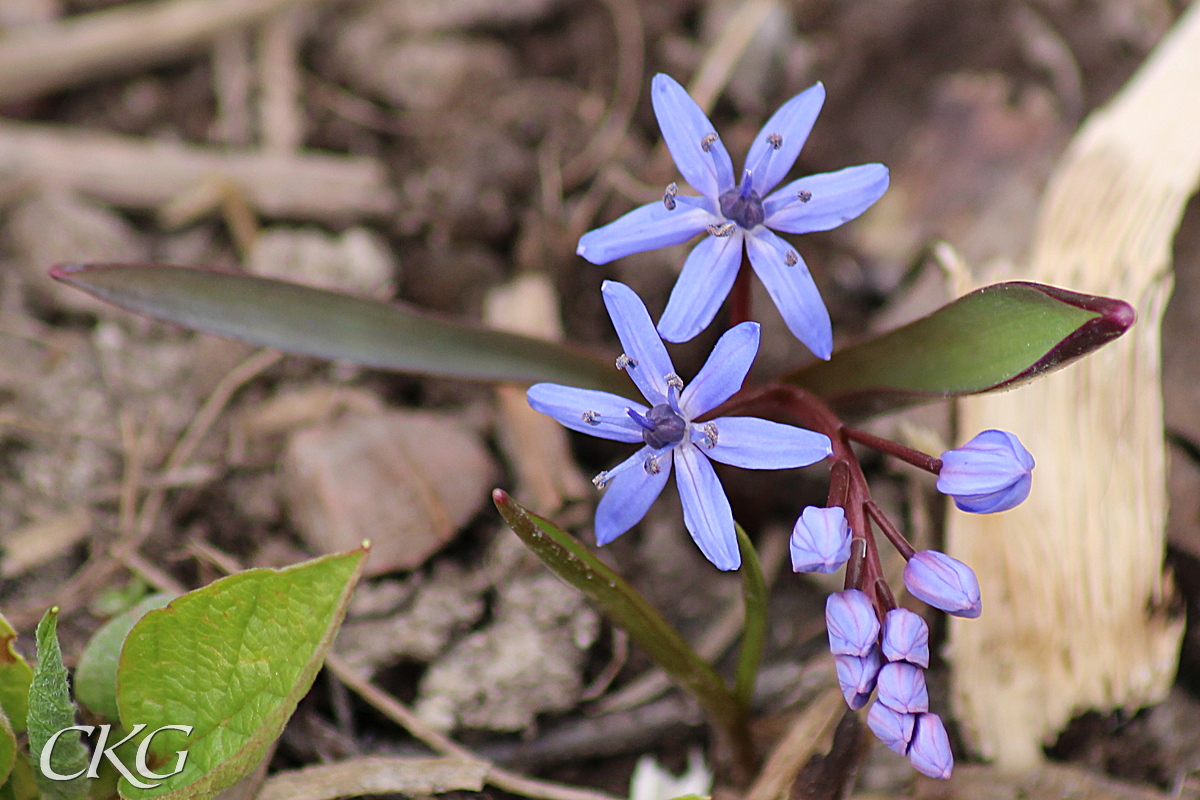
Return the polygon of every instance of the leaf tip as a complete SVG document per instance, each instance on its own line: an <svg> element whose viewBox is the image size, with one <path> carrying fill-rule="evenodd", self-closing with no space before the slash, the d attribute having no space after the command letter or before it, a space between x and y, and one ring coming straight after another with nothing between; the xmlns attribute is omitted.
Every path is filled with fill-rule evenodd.
<svg viewBox="0 0 1200 800"><path fill-rule="evenodd" d="M497 488L492 490L492 498L495 505L499 508L510 504L510 499L507 493L503 489Z"/></svg>

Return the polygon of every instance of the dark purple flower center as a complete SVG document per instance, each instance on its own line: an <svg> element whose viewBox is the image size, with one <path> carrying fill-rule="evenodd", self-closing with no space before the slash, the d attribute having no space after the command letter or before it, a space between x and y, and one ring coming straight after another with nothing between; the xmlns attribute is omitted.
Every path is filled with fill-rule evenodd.
<svg viewBox="0 0 1200 800"><path fill-rule="evenodd" d="M668 403L661 403L654 406L644 415L630 409L626 412L643 430L643 440L649 446L657 450L677 444L683 440L687 426L686 421Z"/></svg>
<svg viewBox="0 0 1200 800"><path fill-rule="evenodd" d="M725 218L734 222L742 228L748 230L762 224L765 216L761 197L753 187L752 175L750 171L745 171L740 187L731 188L720 196L719 201L721 211Z"/></svg>

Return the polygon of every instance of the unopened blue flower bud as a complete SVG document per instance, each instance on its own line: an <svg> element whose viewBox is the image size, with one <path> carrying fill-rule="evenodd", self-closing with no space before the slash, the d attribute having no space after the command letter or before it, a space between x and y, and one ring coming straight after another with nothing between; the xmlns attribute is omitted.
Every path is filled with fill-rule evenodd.
<svg viewBox="0 0 1200 800"><path fill-rule="evenodd" d="M805 508L795 524L790 541L790 550L794 572L812 572L829 574L837 571L850 558L851 531L846 521L844 509L836 506L826 508L811 506Z"/></svg>
<svg viewBox="0 0 1200 800"><path fill-rule="evenodd" d="M917 717L913 737L909 745L908 756L914 768L923 774L936 779L949 779L953 769L954 761L947 734L940 718L936 714L924 713Z"/></svg>
<svg viewBox="0 0 1200 800"><path fill-rule="evenodd" d="M951 496L959 509L972 513L993 513L1011 509L1025 500L1031 489L1031 472L1035 465L1034 459L1013 433L993 429L984 431L959 448L941 454L942 466L937 483L938 491Z"/></svg>
<svg viewBox="0 0 1200 800"><path fill-rule="evenodd" d="M914 733L916 719L916 715L898 712L877 701L871 707L867 716L867 724L879 739L894 752L901 756L905 756Z"/></svg>
<svg viewBox="0 0 1200 800"><path fill-rule="evenodd" d="M866 656L875 646L880 630L880 625L873 606L865 593L857 589L851 589L829 595L826 606L826 620L831 652L835 655Z"/></svg>
<svg viewBox="0 0 1200 800"><path fill-rule="evenodd" d="M865 706L875 686L883 661L878 648L874 647L863 657L840 655L835 656L835 668L840 688L847 703L851 710L858 710Z"/></svg>
<svg viewBox="0 0 1200 800"><path fill-rule="evenodd" d="M907 563L904 572L904 583L913 596L934 607L962 617L973 618L980 616L982 608L979 585L974 573L967 565L939 551L927 550L916 553Z"/></svg>
<svg viewBox="0 0 1200 800"><path fill-rule="evenodd" d="M894 711L911 714L929 711L929 700L923 670L915 665L901 661L886 663L880 671L878 678L878 701Z"/></svg>
<svg viewBox="0 0 1200 800"><path fill-rule="evenodd" d="M887 612L882 627L882 653L888 661L905 661L928 669L930 659L929 644L929 631L926 623L920 616L906 609L896 608Z"/></svg>

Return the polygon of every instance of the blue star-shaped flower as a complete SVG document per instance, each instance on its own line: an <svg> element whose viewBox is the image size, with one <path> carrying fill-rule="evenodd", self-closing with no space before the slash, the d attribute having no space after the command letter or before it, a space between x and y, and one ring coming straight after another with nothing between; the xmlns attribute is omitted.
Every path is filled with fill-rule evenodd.
<svg viewBox="0 0 1200 800"><path fill-rule="evenodd" d="M752 417L720 417L704 423L694 421L738 392L758 351L760 327L754 322L741 323L724 334L691 384L685 389L640 298L626 285L608 280L601 286L604 301L624 350L616 365L628 373L650 406L638 404L614 394L547 383L536 384L528 390L529 405L569 428L603 438L644 445L639 451L619 465L595 477L596 486L607 489L596 510L595 531L598 544L605 545L640 521L663 489L674 465L677 469L676 480L683 507L685 526L705 556L722 571L739 568L741 560L730 506L709 459L748 469L782 469L806 466L832 455L830 439L823 434Z"/></svg>
<svg viewBox="0 0 1200 800"><path fill-rule="evenodd" d="M689 254L657 329L669 342L686 342L708 326L731 290L742 261L743 241L752 265L793 334L820 358L828 359L833 349L830 318L804 260L787 242L768 229L798 234L832 229L861 214L887 191L889 176L886 166L869 164L802 178L771 192L792 167L825 100L824 87L819 83L785 103L768 121L750 148L740 184L736 182L731 159L708 118L680 84L663 73L652 79L652 103L664 139L681 174L702 197L680 195L672 183L661 200L640 207L604 227L588 232L579 241L577 253L597 265L631 254L683 243L702 232L709 233Z"/></svg>

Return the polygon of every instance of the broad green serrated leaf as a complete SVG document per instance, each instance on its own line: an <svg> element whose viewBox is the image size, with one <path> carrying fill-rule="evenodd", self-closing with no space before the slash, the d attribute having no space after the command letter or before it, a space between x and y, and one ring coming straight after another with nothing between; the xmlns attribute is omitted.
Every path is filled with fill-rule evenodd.
<svg viewBox="0 0 1200 800"><path fill-rule="evenodd" d="M16 738L8 719L0 707L0 785L4 784L7 780L16 755Z"/></svg>
<svg viewBox="0 0 1200 800"><path fill-rule="evenodd" d="M70 697L67 675L56 634L58 607L49 609L39 623L35 637L37 656L29 691L28 729L31 758L41 765L43 748L61 731L75 724L76 708ZM49 759L50 772L56 775L77 776L68 780L56 780L39 768L35 774L44 800L71 800L88 796L89 779L83 774L89 766L88 753L77 732L69 732L56 738Z"/></svg>
<svg viewBox="0 0 1200 800"><path fill-rule="evenodd" d="M0 613L0 707L6 714L14 732L19 734L25 730L28 707L29 686L32 678L32 669L13 647L17 633Z"/></svg>
<svg viewBox="0 0 1200 800"><path fill-rule="evenodd" d="M82 654L74 675L75 698L93 713L113 723L119 719L117 700L117 672L121 649L130 630L149 611L165 607L173 598L170 594L156 594L145 597L138 603L112 619L95 632Z"/></svg>
<svg viewBox="0 0 1200 800"><path fill-rule="evenodd" d="M128 310L191 328L289 352L350 361L377 368L480 381L551 382L628 394L635 390L631 382L614 368L612 362L548 341L490 329L435 316L401 304L388 303L261 277L173 266L109 264L60 267L52 271L54 277Z"/></svg>
<svg viewBox="0 0 1200 800"><path fill-rule="evenodd" d="M932 400L1009 388L1063 366L1123 334L1134 322L1134 310L1124 301L1082 294L1030 282L1008 282L985 287L962 297L931 314L898 329L837 351L829 361L817 363L786 376L783 381L816 393L843 415L856 416L880 413Z"/></svg>
<svg viewBox="0 0 1200 800"><path fill-rule="evenodd" d="M122 778L120 796L134 800L155 797L177 800L207 798L234 784L259 764L313 681L345 613L346 605L361 572L366 550L325 557L282 570L255 569L220 580L177 598L164 608L148 612L127 635L118 666L117 697L121 722L128 730L141 723L148 734L168 725L193 726L189 737L176 730L155 734L150 747L152 767L165 774L177 764L176 752L187 751L184 769L154 789L138 789Z"/></svg>
<svg viewBox="0 0 1200 800"><path fill-rule="evenodd" d="M625 631L672 679L693 696L717 724L731 731L741 724L738 704L722 679L708 663L698 656L672 626L629 584L570 535L549 521L525 509L500 490L493 492L493 500L508 525L518 536L553 572L583 593L616 625Z"/></svg>

